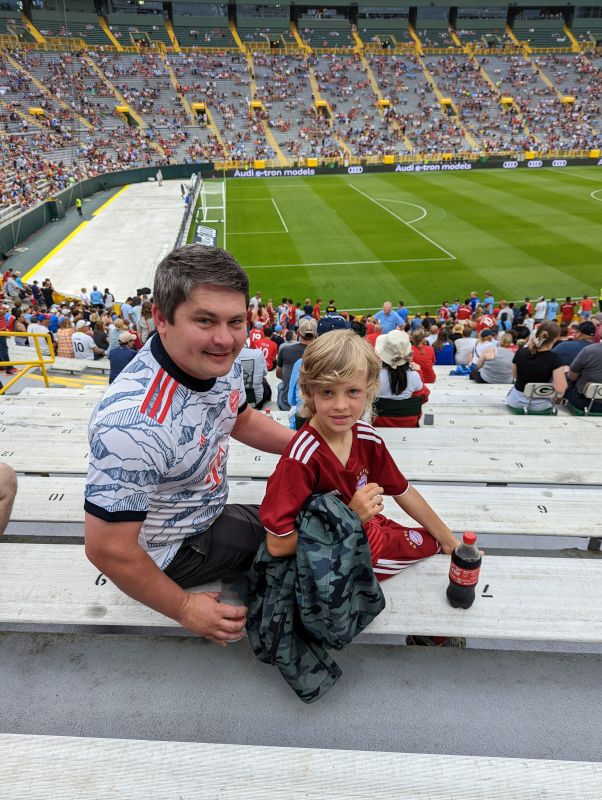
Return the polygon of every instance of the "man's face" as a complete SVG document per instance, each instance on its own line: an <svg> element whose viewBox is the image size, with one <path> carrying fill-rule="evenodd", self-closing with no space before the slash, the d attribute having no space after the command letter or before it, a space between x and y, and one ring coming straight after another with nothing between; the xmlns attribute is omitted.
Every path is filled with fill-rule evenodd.
<svg viewBox="0 0 602 800"><path fill-rule="evenodd" d="M391 312L392 306L390 302L386 302L383 306L383 310L385 314L390 314Z"/></svg>
<svg viewBox="0 0 602 800"><path fill-rule="evenodd" d="M243 293L217 286L201 285L194 290L186 301L177 307L172 324L168 323L154 304L152 310L156 327L166 351L179 368L191 376L203 380L224 376L229 372L246 339L246 303Z"/></svg>

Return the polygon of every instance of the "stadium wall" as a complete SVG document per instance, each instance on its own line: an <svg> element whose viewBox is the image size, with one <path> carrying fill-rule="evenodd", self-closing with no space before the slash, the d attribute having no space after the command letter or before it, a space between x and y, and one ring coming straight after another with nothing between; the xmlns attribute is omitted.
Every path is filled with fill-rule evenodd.
<svg viewBox="0 0 602 800"><path fill-rule="evenodd" d="M89 197L99 191L147 181L156 176L157 167L147 168L145 167L99 175L74 184L67 189L47 199L44 203L13 218L0 228L0 248L2 252L7 253L38 230L53 220L56 215L56 202L59 201L65 209L74 205L77 197ZM179 180L188 179L195 173L209 178L213 173L213 163L193 163L176 165L162 166L161 170L165 180Z"/></svg>

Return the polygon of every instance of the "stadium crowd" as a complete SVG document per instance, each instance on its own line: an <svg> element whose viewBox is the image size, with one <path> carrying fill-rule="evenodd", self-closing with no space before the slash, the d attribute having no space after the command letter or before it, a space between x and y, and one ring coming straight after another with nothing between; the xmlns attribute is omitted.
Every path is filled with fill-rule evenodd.
<svg viewBox="0 0 602 800"><path fill-rule="evenodd" d="M488 289L481 298L475 290L464 300L444 301L437 309L411 312L401 300L395 308L388 300L378 312L360 315L338 310L334 299L296 302L289 298L264 302L260 291L251 298L247 312L248 347L241 352L247 388L253 392L253 402L259 409L272 398L266 375L274 369L279 380L277 404L283 410L294 409L298 403L295 369L307 344L319 334L338 328L351 328L381 353L395 352L395 392L382 395L393 399L428 398L428 385L436 382L435 365L449 365L451 374L466 375L478 383L515 384L511 392L516 392L518 366L525 352L549 351L559 375L557 390L579 408L584 408L583 385L574 369L587 345L594 345L595 357L588 361L588 381L602 381L602 289L596 310L594 299L585 293L581 299L525 298L522 303L496 300ZM49 279L24 283L18 271L7 269L2 277L0 295L5 311L0 317L0 329L24 334L15 338L16 345L26 347L33 345L32 333L50 333L57 357L93 360L108 357L111 364L110 382L155 332L149 288L142 288L118 304L109 289L82 288L78 298L58 299ZM0 336L0 361L9 359L6 339ZM536 381L550 381L553 375L535 372ZM525 403L524 397L513 397L518 405ZM519 387L530 381L520 379Z"/></svg>
<svg viewBox="0 0 602 800"><path fill-rule="evenodd" d="M288 54L252 53L252 68L242 54L229 51L190 51L164 56L149 49L135 54L98 49L75 53L45 52L20 45L0 52L0 208L26 209L82 179L130 166L152 166L201 160L276 158L272 139L266 135L266 124L285 157L296 163L310 157L343 159L393 154L479 151L483 153L594 149L600 145L601 60L577 54L540 54L530 64L520 53L467 56L463 54L428 55L421 62L415 53L358 56L352 53ZM430 71L440 90L454 99L458 116L444 113L425 69ZM378 110L367 65L390 107ZM126 102L137 119L128 124L116 111L116 105ZM187 103L202 100L207 109L196 122ZM322 113L317 109L313 78L328 106ZM555 81L553 89L533 71L540 70ZM560 103L557 91L574 97L574 103ZM504 108L499 101L502 94L513 98L514 104ZM263 109L251 110L251 100L261 101Z"/></svg>

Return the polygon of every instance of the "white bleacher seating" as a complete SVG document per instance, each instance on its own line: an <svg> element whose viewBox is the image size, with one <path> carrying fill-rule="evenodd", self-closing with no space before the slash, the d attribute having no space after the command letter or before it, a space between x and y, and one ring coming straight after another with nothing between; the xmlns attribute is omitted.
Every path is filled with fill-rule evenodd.
<svg viewBox="0 0 602 800"><path fill-rule="evenodd" d="M460 797L505 800L538 796L544 800L597 800L602 779L602 765L594 762L478 757L472 756L261 746L169 741L0 734L0 773L7 796L37 800L48 797L49 786L60 800L93 800L110 795L133 800L162 800L171 797L262 800L266 797L345 800L372 796L375 787L385 782L394 792L382 788L379 795L404 800Z"/></svg>
<svg viewBox="0 0 602 800"><path fill-rule="evenodd" d="M460 533L467 527L479 534L535 535L588 538L596 534L595 524L581 510L595 505L598 499L595 489L581 489L499 486L470 486L468 498L459 500L457 486L426 484L416 486L430 504L455 532ZM11 518L20 522L83 522L84 478L56 478L21 476ZM266 483L262 480L233 479L229 481L229 503L260 504L265 494ZM403 524L410 525L411 521L392 499L387 496L383 513Z"/></svg>
<svg viewBox="0 0 602 800"><path fill-rule="evenodd" d="M450 556L439 555L418 563L382 586L388 603L385 608L358 640L364 642L394 640L417 629L424 635L460 636L498 640L528 640L544 647L551 642L602 644L602 619L597 612L602 602L602 561L591 559L522 558L511 556L489 556L483 560L476 601L469 611L451 608L445 596ZM86 560L83 546L68 544L18 544L5 542L0 545L0 629L17 630L28 624L44 630L76 629L80 631L122 632L144 628L178 635L183 632L176 622L127 597Z"/></svg>

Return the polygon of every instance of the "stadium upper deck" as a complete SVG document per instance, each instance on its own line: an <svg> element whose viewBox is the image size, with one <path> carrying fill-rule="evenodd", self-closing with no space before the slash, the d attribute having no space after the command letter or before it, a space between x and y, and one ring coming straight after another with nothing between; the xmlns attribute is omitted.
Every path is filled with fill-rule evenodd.
<svg viewBox="0 0 602 800"><path fill-rule="evenodd" d="M0 222L80 178L129 166L198 161L247 164L257 160L282 165L332 160L401 160L443 154L474 158L484 154L556 153L571 151L586 155L602 147L602 16L602 6L551 11L503 7L454 9L446 6L399 8L399 14L360 6L357 13L336 4L330 9L261 6L232 8L227 18L220 7L188 2L175 18L170 3L165 14L131 14L114 2L117 12L98 17L91 2L80 1L65 14L51 8L26 15L0 10L0 138L1 168Z"/></svg>

